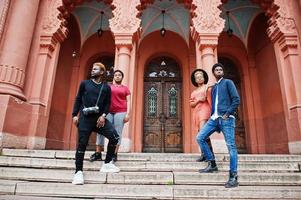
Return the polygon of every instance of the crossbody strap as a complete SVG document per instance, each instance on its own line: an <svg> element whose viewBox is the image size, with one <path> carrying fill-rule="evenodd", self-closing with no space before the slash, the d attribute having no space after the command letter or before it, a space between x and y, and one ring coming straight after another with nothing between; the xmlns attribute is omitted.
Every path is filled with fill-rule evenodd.
<svg viewBox="0 0 301 200"><path fill-rule="evenodd" d="M101 95L102 94L103 86L105 83L104 81L101 86L100 91L98 96L97 101L95 106L97 106Z"/></svg>

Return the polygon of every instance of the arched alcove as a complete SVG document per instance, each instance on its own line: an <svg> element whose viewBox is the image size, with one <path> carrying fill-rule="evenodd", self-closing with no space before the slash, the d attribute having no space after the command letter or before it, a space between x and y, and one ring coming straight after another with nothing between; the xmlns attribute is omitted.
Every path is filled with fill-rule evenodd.
<svg viewBox="0 0 301 200"><path fill-rule="evenodd" d="M47 136L46 149L59 149L64 148L64 145L70 146L67 144L65 144L64 138L68 137L70 134L65 131L66 121L71 119L71 115L67 113L68 101L70 93L71 81L73 67L75 63L76 55L77 57L80 50L80 34L79 30L78 25L74 17L71 15L68 19L68 26L69 34L67 38L61 45L60 53L59 55L52 98L50 113L49 121L47 131Z"/></svg>
<svg viewBox="0 0 301 200"><path fill-rule="evenodd" d="M266 33L268 27L267 22L268 18L262 13L255 18L250 29L248 41L248 52L251 60L254 64L259 86L258 87L258 94L260 95L255 106L259 107L262 116L256 116L257 120L262 120L263 128L263 141L258 141L260 145L264 147L264 152L269 153L288 153L288 148L287 144L288 142L285 119L285 115L283 107L283 103L281 91L279 75L274 48L274 47Z"/></svg>

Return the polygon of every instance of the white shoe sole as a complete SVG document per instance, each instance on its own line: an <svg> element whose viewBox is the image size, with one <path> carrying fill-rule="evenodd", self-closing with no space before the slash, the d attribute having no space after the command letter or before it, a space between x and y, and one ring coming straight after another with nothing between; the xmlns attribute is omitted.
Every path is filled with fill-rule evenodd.
<svg viewBox="0 0 301 200"><path fill-rule="evenodd" d="M107 173L116 173L120 172L120 169L113 169L115 170L111 169L109 170L103 169L101 169L100 172Z"/></svg>
<svg viewBox="0 0 301 200"><path fill-rule="evenodd" d="M84 182L79 182L73 181L72 184L75 185L84 185Z"/></svg>

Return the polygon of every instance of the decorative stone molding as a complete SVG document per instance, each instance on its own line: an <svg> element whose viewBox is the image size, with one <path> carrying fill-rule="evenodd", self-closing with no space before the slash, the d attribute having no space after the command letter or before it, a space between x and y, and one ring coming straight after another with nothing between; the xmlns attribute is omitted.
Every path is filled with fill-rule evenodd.
<svg viewBox="0 0 301 200"><path fill-rule="evenodd" d="M16 86L20 88L24 87L23 86L25 76L25 72L24 69L21 69L15 66L1 65L0 66L0 82L3 83L11 84Z"/></svg>
<svg viewBox="0 0 301 200"><path fill-rule="evenodd" d="M213 47L213 48L217 46L218 44L218 36L220 35L216 34L211 34L213 35L200 35L199 40L199 44L200 48L209 47Z"/></svg>
<svg viewBox="0 0 301 200"><path fill-rule="evenodd" d="M40 53L44 53L48 52L50 53L54 51L55 47L58 42L62 42L67 36L68 31L66 27L66 21L62 16L58 8L59 8L64 5L63 4L62 0L48 0L49 9L47 9L47 13L44 18L42 28L42 33L40 37L40 46L42 50Z"/></svg>
<svg viewBox="0 0 301 200"><path fill-rule="evenodd" d="M10 2L10 0L2 0L2 3L1 2L0 5L2 4L2 9L0 12L0 42L1 40L4 29L5 24L7 15L8 13Z"/></svg>
<svg viewBox="0 0 301 200"><path fill-rule="evenodd" d="M122 46L125 46L131 49L132 47L133 42L132 41L133 35L131 34L122 34L116 33L118 34L114 34L115 41L115 45L119 48Z"/></svg>
<svg viewBox="0 0 301 200"><path fill-rule="evenodd" d="M218 7L223 3L219 0L193 0L193 4L196 6L194 11L195 15L192 20L193 24L194 31L200 34L219 34L223 31L225 23L225 20L220 17L221 11Z"/></svg>
<svg viewBox="0 0 301 200"><path fill-rule="evenodd" d="M142 14L143 10L144 10L148 7L146 6L153 4L155 0L140 0L140 4L136 7L139 12L138 11L137 17L140 17Z"/></svg>
<svg viewBox="0 0 301 200"><path fill-rule="evenodd" d="M112 11L114 16L113 18L109 20L110 27L115 36L115 34L133 34L137 31L140 26L141 21L140 19L136 17L138 13L137 7L140 3L140 1L138 0L113 0L112 4L116 8Z"/></svg>
<svg viewBox="0 0 301 200"><path fill-rule="evenodd" d="M268 35L272 41L273 42L279 41L280 46L282 51L285 51L288 47L293 48L297 48L298 44L298 35L295 22L293 18L290 15L290 13L285 0L275 0L273 5L271 5L271 9L269 9L270 18L268 22L269 23L269 27L267 31Z"/></svg>
<svg viewBox="0 0 301 200"><path fill-rule="evenodd" d="M140 0L140 4L137 6L137 10L139 11L137 15L137 17L140 17L142 15L143 9L144 11L147 7L148 6L154 3L155 0ZM196 7L192 2L194 0L178 0L177 1L179 4L183 4L186 9L190 10L191 17L195 17L194 10Z"/></svg>

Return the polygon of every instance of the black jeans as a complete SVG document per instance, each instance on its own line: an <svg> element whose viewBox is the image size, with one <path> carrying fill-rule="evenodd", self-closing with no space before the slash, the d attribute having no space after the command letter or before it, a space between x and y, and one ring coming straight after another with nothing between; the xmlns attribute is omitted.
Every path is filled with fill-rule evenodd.
<svg viewBox="0 0 301 200"><path fill-rule="evenodd" d="M86 149L86 148L88 144L91 133L94 132L101 134L109 140L105 162L105 163L109 163L111 161L115 151L116 146L117 142L118 144L119 136L118 134L110 122L109 122L106 118L104 127L98 128L96 127L97 119L98 118L92 117L94 118L88 117L81 117L79 120L78 131L79 135L78 136L78 141L76 153L75 158L76 172L79 171L83 171L83 162Z"/></svg>

